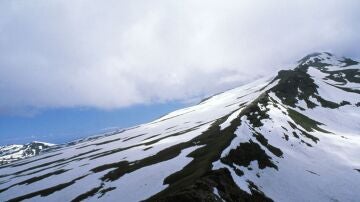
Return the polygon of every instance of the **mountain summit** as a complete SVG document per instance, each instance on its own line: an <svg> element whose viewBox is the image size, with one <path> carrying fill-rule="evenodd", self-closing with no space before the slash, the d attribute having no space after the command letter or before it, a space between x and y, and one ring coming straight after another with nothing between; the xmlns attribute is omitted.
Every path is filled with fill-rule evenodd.
<svg viewBox="0 0 360 202"><path fill-rule="evenodd" d="M315 53L304 57L292 70L282 70L272 77L260 79L254 82L211 97L195 106L175 111L152 122L111 134L89 138L54 148L35 157L11 163L0 167L0 201L80 201L84 200L95 201L239 201L357 201L360 197L360 64L350 58L339 58L329 53Z"/></svg>
<svg viewBox="0 0 360 202"><path fill-rule="evenodd" d="M55 144L46 143L42 142L35 141L30 143L22 145L14 145L0 146L0 165L6 164L12 162L23 159L38 155L39 155L41 151L49 148Z"/></svg>

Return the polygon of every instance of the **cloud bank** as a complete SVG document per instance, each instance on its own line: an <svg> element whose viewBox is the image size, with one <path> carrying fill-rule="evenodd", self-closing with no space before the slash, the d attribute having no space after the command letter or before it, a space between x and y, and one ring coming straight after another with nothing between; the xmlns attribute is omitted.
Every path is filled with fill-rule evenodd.
<svg viewBox="0 0 360 202"><path fill-rule="evenodd" d="M186 100L224 90L244 83L259 76L271 74L311 52L318 51L329 51L336 54L359 58L360 54L360 11L360 0L297 1L273 0L256 1L252 0L230 1L157 0L107 1L96 0L90 1L41 1L0 1L0 113L37 108L69 107L86 106L107 109L121 108L136 104L143 104L176 100Z"/></svg>

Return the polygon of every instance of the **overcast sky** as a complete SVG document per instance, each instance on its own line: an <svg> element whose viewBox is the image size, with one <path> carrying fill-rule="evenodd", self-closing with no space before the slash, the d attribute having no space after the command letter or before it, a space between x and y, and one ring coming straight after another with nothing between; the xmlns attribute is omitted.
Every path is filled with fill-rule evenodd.
<svg viewBox="0 0 360 202"><path fill-rule="evenodd" d="M114 109L139 104L147 104L177 100L189 100L236 86L262 75L275 74L278 69L286 67L307 54L316 51L329 51L339 55L360 58L360 0L321 1L271 0L258 1L250 0L217 1L175 0L115 0L71 1L41 0L37 1L3 0L0 4L0 113L13 113L35 108L39 109L84 106L102 109Z"/></svg>

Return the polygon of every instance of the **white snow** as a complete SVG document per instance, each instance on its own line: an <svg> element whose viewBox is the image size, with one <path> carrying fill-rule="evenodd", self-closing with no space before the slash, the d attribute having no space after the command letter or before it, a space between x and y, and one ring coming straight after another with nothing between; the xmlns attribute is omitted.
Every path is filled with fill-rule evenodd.
<svg viewBox="0 0 360 202"><path fill-rule="evenodd" d="M268 77L214 96L198 105L175 111L149 123L124 130L74 141L72 145L62 145L32 158L22 160L0 167L0 189L10 188L0 192L0 201L5 201L15 197L31 193L83 177L64 189L44 197L37 196L28 201L68 201L103 184L102 189L115 187L116 189L107 193L99 199L100 192L88 201L135 201L144 200L167 187L163 179L182 169L193 160L187 155L204 145L198 145L184 149L174 158L137 169L120 177L114 181L103 181L99 179L115 168L96 173L91 170L102 165L126 161L132 164L152 156L165 149L194 139L210 128L219 118L228 117L220 126L223 131L233 120L239 117L242 124L235 131L236 136L227 148L222 151L221 157L224 157L241 143L252 141L258 143L279 169L268 167L260 169L257 161L252 161L249 169L243 166L233 165L244 172L244 176L238 176L230 166L223 164L220 160L213 162L213 169L228 168L236 184L243 190L249 193L248 180L256 184L265 195L276 201L354 201L360 197L360 173L354 169L360 169L360 108L354 105L360 101L359 94L344 91L336 87L360 88L359 84L348 81L344 84L324 78L330 74L311 66L308 71L318 87L318 97L337 103L348 100L351 104L335 109L324 108L313 96L309 99L319 106L309 110L304 100L299 101L293 109L323 124L318 126L332 133L316 131L307 132L320 139L317 143L300 133L304 128L289 117L287 112L288 106L283 105L281 99L273 93L268 93L272 101L266 106L258 105L262 111L266 110L271 119L262 119L263 127L254 128L249 122L246 116L239 116L244 109L264 92L278 83L276 81L268 85L272 78ZM358 65L346 67L336 58L324 53L311 59L320 58L325 63L333 65L326 67L326 71L336 71L340 69L360 68ZM272 153L252 135L255 131L267 138L269 144L280 149L284 154L279 157ZM69 170L64 173L48 177L30 184L15 185L31 178L42 176L61 169ZM16 151L22 145L13 145L6 148L0 147L1 151ZM220 198L219 191L215 187L213 193ZM17 157L23 153L19 152L10 155ZM294 124L298 127L294 130L289 122ZM277 108L272 104L277 101ZM292 135L294 131L299 137Z"/></svg>

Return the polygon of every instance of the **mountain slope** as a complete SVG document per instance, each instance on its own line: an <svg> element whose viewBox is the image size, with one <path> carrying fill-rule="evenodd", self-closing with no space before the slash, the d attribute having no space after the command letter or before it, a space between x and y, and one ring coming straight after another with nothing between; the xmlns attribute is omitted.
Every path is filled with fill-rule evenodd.
<svg viewBox="0 0 360 202"><path fill-rule="evenodd" d="M6 164L15 161L27 158L34 156L39 155L41 151L49 148L55 144L53 144L35 141L30 143L22 145L14 145L0 146L0 165Z"/></svg>
<svg viewBox="0 0 360 202"><path fill-rule="evenodd" d="M18 201L27 199L31 201L79 201L83 200L124 201L262 201L356 201L360 196L358 190L360 186L360 78L360 65L355 61L345 58L338 58L328 53L314 53L300 60L294 69L281 71L273 77L261 79L249 84L214 96L195 106L173 112L152 122L107 135L88 138L55 148L38 156L0 167L0 200Z"/></svg>

